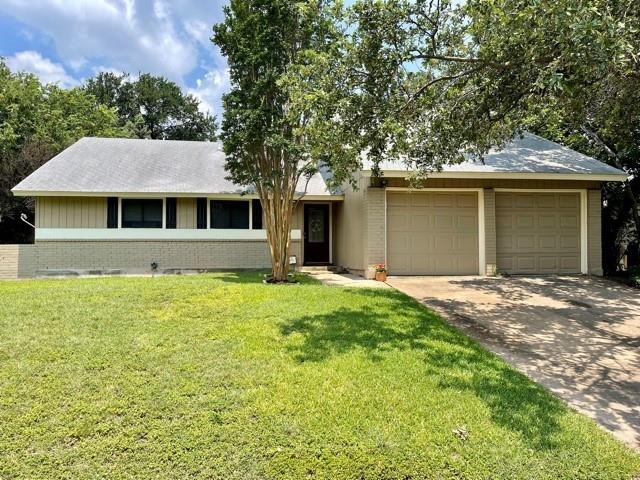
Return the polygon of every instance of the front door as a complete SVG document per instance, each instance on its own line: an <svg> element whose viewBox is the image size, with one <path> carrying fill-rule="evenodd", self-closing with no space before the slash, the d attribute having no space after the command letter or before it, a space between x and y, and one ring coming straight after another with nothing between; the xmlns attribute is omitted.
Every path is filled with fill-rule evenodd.
<svg viewBox="0 0 640 480"><path fill-rule="evenodd" d="M329 231L329 205L325 204L304 204L304 262L306 265L321 264L326 264L330 262Z"/></svg>

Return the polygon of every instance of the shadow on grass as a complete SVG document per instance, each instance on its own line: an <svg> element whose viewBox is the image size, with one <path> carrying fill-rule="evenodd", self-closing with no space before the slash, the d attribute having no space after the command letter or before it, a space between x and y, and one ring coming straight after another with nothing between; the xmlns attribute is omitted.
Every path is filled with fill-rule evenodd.
<svg viewBox="0 0 640 480"><path fill-rule="evenodd" d="M559 418L567 412L566 407L554 396L464 335L448 325L435 314L398 291L364 290L353 290L352 294L366 297L366 307L359 309L338 307L325 314L311 315L291 320L282 326L283 335L300 334L304 337L303 343L292 348L293 357L300 362L322 362L334 356L357 350L362 352L374 362L382 361L386 355L396 351L412 350L424 360L425 372L441 389L447 389L457 394L468 392L481 400L490 411L491 418L496 424L518 433L530 448L549 449L557 446L551 436L560 430Z"/></svg>
<svg viewBox="0 0 640 480"><path fill-rule="evenodd" d="M247 284L265 284L263 279L272 272L269 270L238 270L234 271L214 272L209 272L215 279L226 283ZM297 283L285 284L266 284L267 285L278 286L285 287L289 285L304 284L319 284L319 282L308 275L303 273L292 273L291 276Z"/></svg>

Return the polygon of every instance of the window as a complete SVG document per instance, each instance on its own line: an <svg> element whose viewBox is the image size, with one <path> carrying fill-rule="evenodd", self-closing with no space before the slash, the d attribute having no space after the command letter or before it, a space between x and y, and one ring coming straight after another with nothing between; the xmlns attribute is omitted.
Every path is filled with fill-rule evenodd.
<svg viewBox="0 0 640 480"><path fill-rule="evenodd" d="M249 229L249 202L244 201L211 200L211 218L210 227L216 229Z"/></svg>
<svg viewBox="0 0 640 480"><path fill-rule="evenodd" d="M122 228L162 228L163 201L160 199L122 199Z"/></svg>
<svg viewBox="0 0 640 480"><path fill-rule="evenodd" d="M263 228L263 212L260 200L258 199L252 199L252 229L259 230Z"/></svg>

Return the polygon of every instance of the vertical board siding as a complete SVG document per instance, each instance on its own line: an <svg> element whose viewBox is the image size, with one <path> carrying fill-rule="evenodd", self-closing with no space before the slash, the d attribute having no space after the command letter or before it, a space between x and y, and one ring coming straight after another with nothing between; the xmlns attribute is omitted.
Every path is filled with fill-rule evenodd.
<svg viewBox="0 0 640 480"><path fill-rule="evenodd" d="M38 197L36 201L36 226L39 228L106 228L107 224L107 199L102 197Z"/></svg>
<svg viewBox="0 0 640 480"><path fill-rule="evenodd" d="M587 210L588 214L587 223L588 249L588 270L591 275L603 276L602 257L602 247L601 218L602 214L601 203L601 190L588 190L587 197Z"/></svg>
<svg viewBox="0 0 640 480"><path fill-rule="evenodd" d="M197 198L177 198L177 229L193 229L197 228L197 208L196 206Z"/></svg>

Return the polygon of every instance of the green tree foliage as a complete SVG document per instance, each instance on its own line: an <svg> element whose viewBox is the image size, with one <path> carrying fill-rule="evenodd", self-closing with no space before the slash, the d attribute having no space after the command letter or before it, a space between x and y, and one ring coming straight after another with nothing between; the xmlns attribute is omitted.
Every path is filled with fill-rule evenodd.
<svg viewBox="0 0 640 480"><path fill-rule="evenodd" d="M640 12L634 0L578 0L566 3L555 0L470 0L466 2L401 0L357 0L344 20L346 40L335 51L335 61L320 60L312 69L324 81L307 83L313 88L316 84L340 94L334 115L342 121L330 127L367 155L375 168L386 158L401 159L424 175L469 156L481 156L493 146L500 145L521 129L531 128L561 131L557 139L574 138L573 146L625 170L637 179L638 161L638 97L640 74ZM626 228L616 228L616 236L635 232L636 244L640 223L636 179L625 185L608 187L610 210ZM330 151L333 137L327 134L326 151ZM311 98L319 92L307 91ZM301 89L305 79L300 76Z"/></svg>
<svg viewBox="0 0 640 480"><path fill-rule="evenodd" d="M313 75L307 69L333 56L329 54L342 37L333 20L334 12L328 8L328 2L315 0L232 0L224 10L225 20L214 27L213 41L220 47L229 64L232 89L223 99L225 107L221 135L227 157L226 168L231 179L256 191L262 203L275 281L285 281L287 277L292 213L307 178L317 171L321 163L330 163L338 173L349 148L341 137L324 153L316 149L322 123L313 120L326 117L327 98L322 88L325 78ZM318 80L312 87L295 79Z"/></svg>
<svg viewBox="0 0 640 480"><path fill-rule="evenodd" d="M33 199L13 197L10 189L53 156L84 136L129 136L128 131L117 126L117 116L114 110L97 102L96 98L79 88L66 90L52 84L42 85L34 75L23 73L12 73L4 62L0 61L0 242L26 242L32 238L33 230L19 220L20 213L28 213L32 219Z"/></svg>
<svg viewBox="0 0 640 480"><path fill-rule="evenodd" d="M125 74L116 74L109 72L101 72L94 77L89 79L84 87L87 92L95 96L100 103L117 109L120 126L127 126L140 138L183 140L216 140L216 122L214 116L199 111L199 101L192 95L183 93L177 84L162 77L142 73L136 80Z"/></svg>

